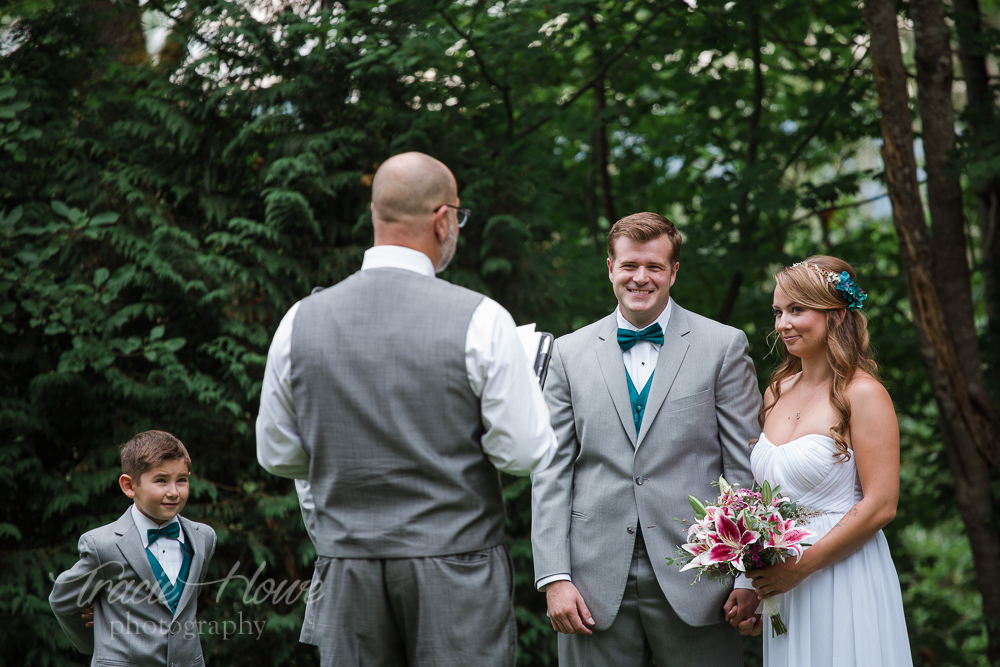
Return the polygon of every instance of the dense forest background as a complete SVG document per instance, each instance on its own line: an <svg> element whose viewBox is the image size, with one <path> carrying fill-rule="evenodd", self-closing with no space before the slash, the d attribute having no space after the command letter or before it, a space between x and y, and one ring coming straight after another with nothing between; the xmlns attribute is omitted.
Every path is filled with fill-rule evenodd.
<svg viewBox="0 0 1000 667"><path fill-rule="evenodd" d="M281 315L315 285L330 285L356 271L372 237L367 209L372 173L387 156L406 150L425 151L451 166L472 217L445 278L495 297L521 322L562 335L610 312L615 304L604 264L606 229L624 214L651 209L674 219L685 240L674 298L685 307L746 330L762 383L775 363L767 341L773 272L814 252L839 255L857 267L879 361L901 422L902 482L898 516L886 530L900 578L915 663L931 667L1000 665L1000 429L996 418L999 305L997 283L1000 129L997 114L998 7L995 0L870 0L864 7L840 0L460 0L142 0L6 0L0 3L0 535L0 665L83 665L89 661L69 647L47 605L51 576L75 562L77 536L120 515L128 504L117 488L117 446L142 429L160 428L177 434L191 450L196 475L185 515L211 524L220 535L211 578L229 582L208 587L198 600L206 658L212 665L314 665L316 653L297 642L304 604L286 588L310 578L313 556L291 482L266 475L255 460L253 428L267 347ZM531 581L528 480L505 478L510 546L515 562L520 665L555 665L555 637ZM760 639L746 641L747 665L760 664ZM267 622L259 638L247 622Z"/></svg>

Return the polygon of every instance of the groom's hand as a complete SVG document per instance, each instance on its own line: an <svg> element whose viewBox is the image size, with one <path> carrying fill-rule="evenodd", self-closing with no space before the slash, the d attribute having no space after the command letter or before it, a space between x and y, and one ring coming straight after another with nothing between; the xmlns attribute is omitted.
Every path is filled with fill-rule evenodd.
<svg viewBox="0 0 1000 667"><path fill-rule="evenodd" d="M762 629L761 616L755 613L760 603L759 597L753 589L736 588L731 593L724 606L725 619L743 635L759 635Z"/></svg>
<svg viewBox="0 0 1000 667"><path fill-rule="evenodd" d="M563 634L592 634L590 627L596 624L577 588L569 581L562 580L547 584L545 588L548 613L553 629Z"/></svg>

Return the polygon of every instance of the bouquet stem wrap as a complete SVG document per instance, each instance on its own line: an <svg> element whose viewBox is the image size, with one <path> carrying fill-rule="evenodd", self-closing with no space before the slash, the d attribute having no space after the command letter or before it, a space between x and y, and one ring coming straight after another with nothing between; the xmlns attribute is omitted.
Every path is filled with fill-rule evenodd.
<svg viewBox="0 0 1000 667"><path fill-rule="evenodd" d="M783 595L778 595L763 599L755 613L758 613L769 616L771 621L772 637L776 637L787 633L787 628L782 620L780 616L780 602Z"/></svg>

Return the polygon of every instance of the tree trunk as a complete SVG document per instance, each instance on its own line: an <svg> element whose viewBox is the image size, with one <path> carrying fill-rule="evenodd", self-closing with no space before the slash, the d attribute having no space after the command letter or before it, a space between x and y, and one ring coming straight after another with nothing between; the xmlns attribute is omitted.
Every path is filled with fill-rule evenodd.
<svg viewBox="0 0 1000 667"><path fill-rule="evenodd" d="M749 17L748 26L751 56L753 64L754 106L747 127L747 145L745 159L745 167L752 171L758 160L758 138L757 134L762 114L762 108L765 91L760 42L760 20L755 8ZM731 278L716 318L718 322L727 323L738 299L745 275L741 268L736 268ZM739 201L739 217L740 223L739 236L741 249L752 239L756 224L755 216L751 211L749 200L750 187L746 185Z"/></svg>
<svg viewBox="0 0 1000 667"><path fill-rule="evenodd" d="M127 65L137 65L148 61L148 54L141 23L142 9L137 0L90 0L83 6L85 20L93 22L97 41L101 45L109 49L119 63Z"/></svg>
<svg viewBox="0 0 1000 667"><path fill-rule="evenodd" d="M603 78L594 82L594 110L593 114L595 125L594 133L595 153L597 172L601 193L601 209L611 226L618 220L615 208L610 175L608 169L610 165L610 160L607 136L607 123L604 118L605 100L605 81Z"/></svg>
<svg viewBox="0 0 1000 667"><path fill-rule="evenodd" d="M1000 658L1000 533L994 524L994 502L990 485L997 472L1000 429L992 405L986 400L982 381L966 375L966 369L979 364L978 347L960 347L952 331L972 324L968 322L949 322L953 314L945 308L938 290L937 260L954 263L955 249L936 252L934 248L953 239L954 214L947 211L934 229L945 238L931 238L924 216L916 174L906 75L900 49L894 0L866 0L863 13L871 39L871 52L882 115L883 157L896 230L898 234L921 356L930 380L940 412L942 433L956 483L956 499L971 545L989 638L988 657L992 663ZM925 86L942 85L951 77L942 71L939 39L933 0L914 3L915 14L920 16L918 39L929 39L931 43L922 45ZM951 201L947 183L936 184L934 210L944 209L943 201ZM948 143L938 126L944 120L928 118L936 141ZM929 95L926 112L939 103L931 91L922 91L921 99ZM971 290L968 281L956 287ZM964 259L964 235L960 242Z"/></svg>
<svg viewBox="0 0 1000 667"><path fill-rule="evenodd" d="M593 120L594 124L593 137L595 173L600 187L601 203L600 210L606 218L609 225L613 225L618 219L615 207L611 179L608 169L610 162L609 150L607 136L607 123L605 119L607 75L599 69L592 85L594 94ZM598 66L606 59L601 46L595 41L594 59ZM592 34L596 32L598 24L594 16L588 16L586 22L589 30Z"/></svg>
<svg viewBox="0 0 1000 667"><path fill-rule="evenodd" d="M949 164L949 157L955 146L956 138L952 95L953 71L949 29L945 23L944 10L941 0L911 0L911 13L914 23L919 114L921 121L927 183L928 207L931 219L933 267L938 295L956 348L964 353L960 355L963 371L971 379L970 386L984 386L970 287L970 273L967 259L962 187L957 173ZM984 395L976 398L987 403L989 399Z"/></svg>
<svg viewBox="0 0 1000 667"><path fill-rule="evenodd" d="M987 132L996 119L995 97L991 91L985 56L988 49L982 45L982 19L978 0L954 0L955 20L958 36L960 60L968 101L965 117L974 143L978 143L981 150L987 147ZM994 177L975 184L980 241L981 265L984 277L985 304L989 323L986 349L988 363L993 372L994 382L1000 384L1000 325L1000 178Z"/></svg>

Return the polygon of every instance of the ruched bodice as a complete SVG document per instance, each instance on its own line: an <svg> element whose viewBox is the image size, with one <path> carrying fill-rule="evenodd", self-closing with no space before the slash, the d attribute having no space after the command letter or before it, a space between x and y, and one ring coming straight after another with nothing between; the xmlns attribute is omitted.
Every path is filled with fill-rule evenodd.
<svg viewBox="0 0 1000 667"><path fill-rule="evenodd" d="M804 435L783 445L775 445L762 433L751 455L752 465L756 481L761 485L765 479L773 484L780 483L782 492L796 501L799 505L817 511L842 514L851 509L863 497L853 456L846 460L835 455L839 451L832 437L815 434Z"/></svg>
<svg viewBox="0 0 1000 667"><path fill-rule="evenodd" d="M765 667L912 667L899 584L884 535L879 530L855 552L815 572L780 598L780 613L788 629L787 634L771 638L770 620L765 617L764 652ZM805 509L824 513L810 519L805 527L816 534L810 541L814 544L836 527L841 518L863 498L854 456L848 459L836 455L838 450L832 437L815 434L804 435L781 446L773 444L762 433L751 454L751 466L758 485L766 480Z"/></svg>

